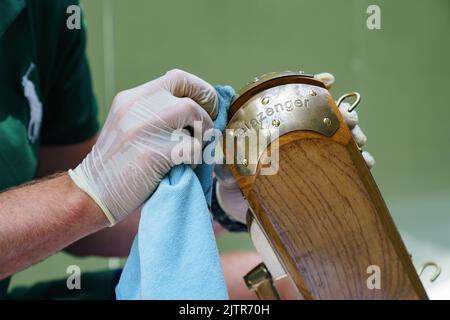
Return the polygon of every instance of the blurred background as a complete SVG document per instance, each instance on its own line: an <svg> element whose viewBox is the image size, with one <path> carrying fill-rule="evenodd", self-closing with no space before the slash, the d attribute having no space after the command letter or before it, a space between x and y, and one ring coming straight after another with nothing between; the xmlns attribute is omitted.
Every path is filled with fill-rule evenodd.
<svg viewBox="0 0 450 320"><path fill-rule="evenodd" d="M432 284L428 281L432 270L426 272L421 279L432 298L450 298L450 90L449 86L450 64L450 0L387 1L341 0L232 0L223 1L201 0L127 0L82 0L88 32L88 50L95 90L101 110L100 116L103 121L115 93L151 80L174 68L181 68L198 75L213 84L228 84L238 89L255 76L272 71L303 70L309 73L330 72L336 76L336 84L332 91L336 99L345 92L355 90L360 92L363 99L359 111L362 127L369 139L366 149L378 160L373 173L416 266L430 260L437 262L443 269L441 277ZM123 261L116 259L76 258L63 254L57 255L13 277L12 286L27 285L43 280L65 277L67 265L78 264L84 271L118 267ZM219 236L218 242L222 251L252 248L247 234ZM368 30L366 23L369 15L366 11L371 3L381 7L381 30Z"/></svg>

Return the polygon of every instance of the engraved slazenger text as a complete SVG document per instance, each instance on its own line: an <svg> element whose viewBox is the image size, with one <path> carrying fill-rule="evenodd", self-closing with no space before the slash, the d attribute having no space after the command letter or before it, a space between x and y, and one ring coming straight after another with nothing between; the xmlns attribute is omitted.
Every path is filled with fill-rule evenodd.
<svg viewBox="0 0 450 320"><path fill-rule="evenodd" d="M252 128L257 129L261 128L264 121L269 117L271 117L281 112L291 112L298 108L309 108L309 99L296 99L294 100L286 100L286 101L267 106L264 111L257 113L256 118L252 118L246 125L248 128Z"/></svg>

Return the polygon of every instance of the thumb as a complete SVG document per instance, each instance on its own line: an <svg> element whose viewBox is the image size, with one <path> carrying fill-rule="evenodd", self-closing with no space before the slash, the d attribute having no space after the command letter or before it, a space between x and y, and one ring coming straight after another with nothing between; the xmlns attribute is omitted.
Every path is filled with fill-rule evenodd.
<svg viewBox="0 0 450 320"><path fill-rule="evenodd" d="M186 97L190 98L196 102L208 112L212 119L215 119L218 113L218 98L215 89L210 84L196 76L181 70L175 69L166 73L161 79L163 87L177 97L182 98Z"/></svg>

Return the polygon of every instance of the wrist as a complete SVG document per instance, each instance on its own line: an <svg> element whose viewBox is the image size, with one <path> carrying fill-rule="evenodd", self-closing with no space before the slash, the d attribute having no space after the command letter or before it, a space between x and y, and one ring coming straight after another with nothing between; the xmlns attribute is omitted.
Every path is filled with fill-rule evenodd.
<svg viewBox="0 0 450 320"><path fill-rule="evenodd" d="M211 211L216 221L224 228L229 231L234 232L247 232L247 227L245 223L236 220L230 213L225 211L222 204L220 204L219 197L219 192L220 188L219 187L220 183L216 180L214 180L213 185L213 189L211 207ZM218 229L214 232L219 231Z"/></svg>
<svg viewBox="0 0 450 320"><path fill-rule="evenodd" d="M246 223L246 217L248 209L248 205L237 184L235 188L228 188L219 182L217 182L215 186L215 190L218 204L227 215L233 217L237 221L244 224Z"/></svg>
<svg viewBox="0 0 450 320"><path fill-rule="evenodd" d="M74 214L74 218L78 221L85 221L93 226L94 228L101 229L110 225L110 224L103 211L97 204L85 191L80 188L76 184L66 172L60 178L63 184L67 190L67 204L71 210Z"/></svg>
<svg viewBox="0 0 450 320"><path fill-rule="evenodd" d="M81 191L90 198L91 201L95 203L107 219L109 221L109 225L112 226L116 224L117 220L112 214L108 208L101 200L97 195L94 188L91 185L83 173L83 171L80 166L73 170L68 170L68 174L74 185Z"/></svg>

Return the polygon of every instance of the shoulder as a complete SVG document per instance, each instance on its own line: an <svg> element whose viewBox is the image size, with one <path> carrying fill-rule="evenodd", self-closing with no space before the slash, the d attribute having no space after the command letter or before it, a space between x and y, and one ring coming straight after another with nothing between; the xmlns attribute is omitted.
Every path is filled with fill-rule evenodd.
<svg viewBox="0 0 450 320"><path fill-rule="evenodd" d="M85 31L81 22L81 15L79 18L80 23L78 28L70 28L70 20L73 13L70 6L79 6L79 0L27 0L27 8L32 31L38 69L44 72L41 76L42 84L46 93L64 75L68 68L67 64L71 61L75 62L79 61L84 54L86 43L86 36Z"/></svg>
<svg viewBox="0 0 450 320"><path fill-rule="evenodd" d="M48 31L52 33L57 32L64 32L67 27L67 21L73 11L74 6L80 9L78 0L28 0L27 4L33 26L33 27L39 31Z"/></svg>
<svg viewBox="0 0 450 320"><path fill-rule="evenodd" d="M76 6L80 6L79 0L28 0L27 5L32 9L34 13L38 15L42 15L53 18L60 18L61 13L63 14L67 13L67 9L71 6L75 5Z"/></svg>

